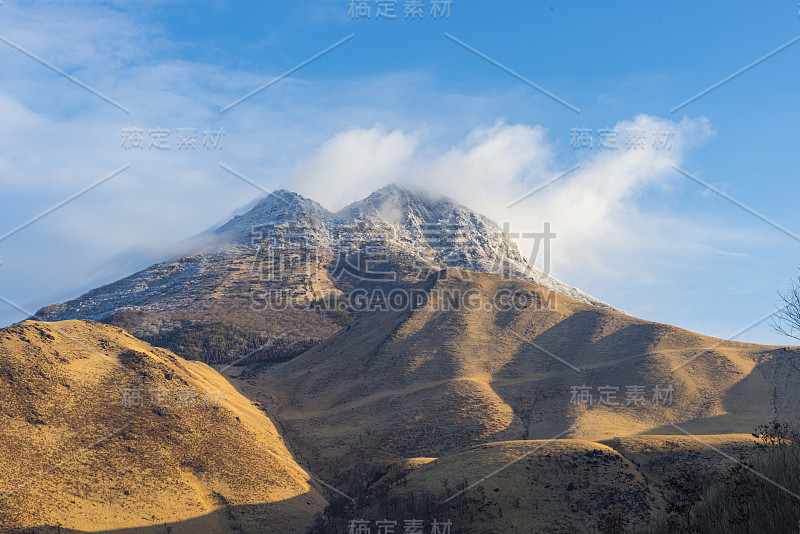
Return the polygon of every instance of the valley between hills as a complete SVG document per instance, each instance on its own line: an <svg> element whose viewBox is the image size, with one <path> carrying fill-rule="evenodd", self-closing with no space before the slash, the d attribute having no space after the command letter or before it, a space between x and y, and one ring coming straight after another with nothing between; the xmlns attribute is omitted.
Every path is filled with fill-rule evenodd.
<svg viewBox="0 0 800 534"><path fill-rule="evenodd" d="M524 258L493 222L444 198L433 199L391 186L335 214L298 195L279 191L212 233L214 242L187 256L171 259L70 301L46 307L31 318L0 331L0 532L226 533L231 532L381 532L407 532L692 532L695 518L685 505L711 484L728 481L750 489L749 473L764 471L764 454L786 443L759 425L798 419L799 347L761 345L723 340L631 316L526 264ZM377 269L398 274L392 279L339 274L338 265L377 241L383 246ZM355 291L386 296L394 291L421 296L402 305L359 310L352 297ZM259 308L255 296L277 291L303 305L291 309ZM792 495L797 481L771 479L746 495L750 498L778 483ZM424 229L447 228L444 250ZM351 233L345 253L333 244L346 226ZM294 258L287 266L272 254L276 249Z"/></svg>

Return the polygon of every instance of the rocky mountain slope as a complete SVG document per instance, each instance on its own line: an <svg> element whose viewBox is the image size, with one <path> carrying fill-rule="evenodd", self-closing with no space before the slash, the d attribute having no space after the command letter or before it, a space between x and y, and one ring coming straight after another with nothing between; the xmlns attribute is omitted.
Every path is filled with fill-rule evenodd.
<svg viewBox="0 0 800 534"><path fill-rule="evenodd" d="M296 462L273 423L254 404L236 392L224 378L203 363L184 360L169 352L149 345L114 327L88 321L48 323L28 321L0 330L0 532L41 532L108 531L132 533L186 533L265 532L303 532L327 502L307 472Z"/></svg>
<svg viewBox="0 0 800 534"><path fill-rule="evenodd" d="M609 305L555 279L526 262L513 241L494 222L446 198L435 198L389 185L335 213L302 196L283 190L272 193L247 212L203 236L211 243L196 252L155 265L116 282L91 291L74 300L45 307L33 317L42 320L91 319L122 326L140 338L171 349L186 357L204 357L209 363L232 360L279 338L279 347L268 354L255 353L252 358L295 355L349 323L352 315L366 310L354 306L354 293L370 295L370 302L381 302L393 288L405 288L446 267L493 273L528 280L576 300L607 309ZM216 334L223 329L237 334L223 343Z"/></svg>

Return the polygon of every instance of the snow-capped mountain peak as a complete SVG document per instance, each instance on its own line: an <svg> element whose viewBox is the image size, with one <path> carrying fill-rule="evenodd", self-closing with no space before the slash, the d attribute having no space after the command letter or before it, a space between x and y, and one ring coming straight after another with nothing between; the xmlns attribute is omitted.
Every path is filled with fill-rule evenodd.
<svg viewBox="0 0 800 534"><path fill-rule="evenodd" d="M305 285L312 293L321 287L335 291L337 280L329 279L341 251L348 253L378 241L383 248L382 257L398 271L397 284L411 284L423 265L427 269L455 268L494 273L527 280L576 300L608 308L607 304L552 277L526 262L512 239L492 220L463 206L448 198L410 190L391 184L333 214L314 200L284 189L269 194L248 211L233 218L212 232L217 237L213 246L150 267L123 279L93 290L74 300L44 308L36 316L48 320L86 318L100 320L121 310L173 311L191 307L203 307L213 301L229 298L244 285L255 289L263 279L263 273L253 270L283 235L304 236L303 250L294 250L301 257L314 257L321 263L308 270ZM237 300L245 296L236 292ZM234 272L237 282L231 283Z"/></svg>

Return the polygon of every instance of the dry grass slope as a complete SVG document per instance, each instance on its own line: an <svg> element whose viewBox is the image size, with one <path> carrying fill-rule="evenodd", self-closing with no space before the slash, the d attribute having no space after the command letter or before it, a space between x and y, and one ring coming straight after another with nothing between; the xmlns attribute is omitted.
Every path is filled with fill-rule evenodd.
<svg viewBox="0 0 800 534"><path fill-rule="evenodd" d="M217 373L203 363L186 361L163 349L154 348L118 328L89 321L46 323L28 321L0 330L0 464L0 529L28 529L32 532L73 531L166 532L166 523L174 533L262 532L266 530L303 532L314 514L326 507L326 500L309 482L309 476L295 461L272 422L247 399L241 396ZM143 392L143 406L123 406L123 390Z"/></svg>
<svg viewBox="0 0 800 534"><path fill-rule="evenodd" d="M667 481L689 471L705 484L737 464L728 459L733 456L750 462L762 452L758 440L746 435L712 436L697 437L714 448L686 436L646 436L616 439L606 444L579 440L534 440L488 443L438 459L420 458L394 463L387 475L359 494L358 505L337 511L335 506L326 511L325 519L317 524L314 533L346 532L348 520L357 517L373 521L417 518L429 524L434 520L451 520L453 531L468 534L548 532L593 532L602 527L610 527L608 518L617 518L617 526L600 532L625 532L659 523L675 496Z"/></svg>
<svg viewBox="0 0 800 534"><path fill-rule="evenodd" d="M281 421L286 436L317 472L333 478L401 458L446 456L480 444L505 441L569 438L595 442L625 436L675 434L687 439L673 424L697 434L748 434L756 426L775 417L792 417L798 410L792 391L800 386L800 373L789 364L800 355L798 348L774 347L720 340L557 296L555 309L526 308L502 311L498 306L445 310L436 309L436 295L446 292L479 295L486 304L501 290L539 293L545 303L549 297L543 289L528 282L472 272L468 281L451 276L429 288L433 305L410 311L373 313L289 362L270 367L267 371L238 385L246 395L271 407L273 417ZM594 405L571 403L571 386L593 387ZM598 386L618 387L617 406L597 405ZM626 404L626 389L630 385L645 386L645 402ZM654 387L673 387L672 403L653 403Z"/></svg>

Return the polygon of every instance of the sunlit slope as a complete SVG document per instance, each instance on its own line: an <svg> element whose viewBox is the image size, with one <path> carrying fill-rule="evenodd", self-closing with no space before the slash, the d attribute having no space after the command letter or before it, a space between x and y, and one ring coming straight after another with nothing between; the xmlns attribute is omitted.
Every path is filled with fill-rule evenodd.
<svg viewBox="0 0 800 534"><path fill-rule="evenodd" d="M446 504L447 508L434 512L451 520L453 530L471 528L473 532L527 533L532 532L593 532L601 521L601 514L612 514L625 518L629 525L641 527L651 522L662 513L671 496L666 481L687 472L703 477L713 472L719 474L735 463L729 458L750 459L758 451L757 439L744 435L706 436L645 436L600 443L575 439L497 442L473 447L465 451L436 459L429 459L390 487L383 501L390 503L396 500L404 504L423 501L428 496L433 508ZM382 518L381 503L376 503L365 513L366 517Z"/></svg>
<svg viewBox="0 0 800 534"><path fill-rule="evenodd" d="M789 416L799 408L790 402L800 374L789 365L799 349L724 341L553 295L528 282L472 272L468 281L451 275L427 287L430 305L409 311L375 312L291 361L273 367L241 386L248 396L265 402L284 428L285 434L314 468L332 475L342 470L394 458L439 457L484 442L562 437L594 441L620 436L681 433L672 423L689 432L708 434L745 433L776 415ZM538 293L544 305L504 309L498 295ZM468 309L444 309L443 301L459 293L478 298L480 305L470 305ZM591 404L572 395L585 386L592 396ZM599 391L605 387L618 388L613 396ZM632 386L638 386L639 395L627 396Z"/></svg>
<svg viewBox="0 0 800 534"><path fill-rule="evenodd" d="M164 532L165 522L176 532L262 532L266 524L277 531L300 532L327 503L288 451L272 422L254 405L235 391L218 373L202 363L185 361L169 352L151 346L114 327L88 321L45 323L29 321L0 330L0 520L4 528L57 527L82 531L117 530L128 532Z"/></svg>

